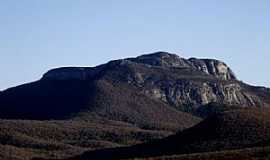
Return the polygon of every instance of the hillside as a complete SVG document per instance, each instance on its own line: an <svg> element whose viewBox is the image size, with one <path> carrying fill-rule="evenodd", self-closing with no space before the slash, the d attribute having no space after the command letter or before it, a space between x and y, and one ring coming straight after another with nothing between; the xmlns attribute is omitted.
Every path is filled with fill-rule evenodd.
<svg viewBox="0 0 270 160"><path fill-rule="evenodd" d="M137 145L130 147L122 147L86 152L80 156L70 158L73 159L78 159L82 160L87 159L111 160L118 159L124 159L144 157L156 157L168 155L173 155L197 153L206 152L221 151L225 154L230 153L229 150L233 150L240 149L246 148L270 146L270 109L242 109L240 110L228 111L211 116L195 126L185 130L177 134L160 140L156 140L142 144ZM256 152L255 148L252 152ZM204 157L207 157L206 153Z"/></svg>
<svg viewBox="0 0 270 160"><path fill-rule="evenodd" d="M68 118L64 117L64 120L46 120L44 117L43 121L37 120L0 120L0 126L1 134L0 139L2 145L15 147L25 157L41 156L48 157L63 157L78 154L87 149L96 149L120 146L131 145L149 141L151 139L156 139L163 138L176 132L192 126L200 121L200 118L191 115L174 109L163 103L144 96L140 96L136 93L128 89L115 87L105 83L103 83L96 89L95 100L96 105L91 110L85 111L81 110L77 112L66 109L59 116L53 109L48 111L48 108L39 115L33 114L34 116L51 115L61 117L68 112L74 114ZM10 156L4 153L2 156ZM41 99L35 98L36 102ZM131 98L120 98L127 96ZM36 111L34 109L30 111Z"/></svg>

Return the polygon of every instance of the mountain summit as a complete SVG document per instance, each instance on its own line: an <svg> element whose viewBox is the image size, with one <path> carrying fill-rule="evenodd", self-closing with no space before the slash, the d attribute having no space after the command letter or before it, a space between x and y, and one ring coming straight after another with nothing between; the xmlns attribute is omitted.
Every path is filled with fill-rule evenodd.
<svg viewBox="0 0 270 160"><path fill-rule="evenodd" d="M223 62L217 60L211 59L199 59L193 58L187 59L181 58L177 55L166 52L155 52L157 53L148 54L136 57L137 58L129 58L121 60L116 60L116 62L122 62L118 64L120 65L124 63L133 63L142 64L148 67L174 68L184 69L185 68L193 70L197 70L205 73L225 80L236 79L236 77L230 68ZM69 79L88 79L96 75L96 74L103 69L98 70L97 68L103 68L100 66L96 68L82 67L71 67L54 69L45 74L43 78Z"/></svg>
<svg viewBox="0 0 270 160"><path fill-rule="evenodd" d="M167 67L188 68L201 71L207 74L209 74L217 77L223 79L227 80L232 79L236 79L235 75L234 74L228 66L223 62L217 60L211 59L200 59L192 58L188 59L180 58L178 55L165 52L158 52L150 54L144 55L143 55L133 59L128 59L134 62L146 64L153 66Z"/></svg>

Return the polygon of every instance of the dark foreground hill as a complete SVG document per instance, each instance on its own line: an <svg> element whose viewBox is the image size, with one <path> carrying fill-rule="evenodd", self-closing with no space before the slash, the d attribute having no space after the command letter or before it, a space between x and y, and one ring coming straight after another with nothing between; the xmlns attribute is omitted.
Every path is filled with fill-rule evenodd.
<svg viewBox="0 0 270 160"><path fill-rule="evenodd" d="M174 54L163 52L152 53L134 58L130 58L111 61L105 64L94 67L67 67L53 69L44 74L40 80L5 90L0 93L0 146L1 150L0 155L4 159L28 159L34 157L60 158L73 156L84 151L122 146L128 146L146 142L150 140L163 138L196 125L203 119L213 114L240 108L258 108L267 107L270 103L270 90L263 87L250 86L238 80L230 68L225 63L218 60L210 59L182 58Z"/></svg>
<svg viewBox="0 0 270 160"><path fill-rule="evenodd" d="M242 109L240 110L229 111L211 116L192 128L183 131L175 135L163 139L145 143L146 144L141 144L130 147L122 147L86 152L80 156L69 158L76 160L76 159L81 160L92 159L107 160L128 159L144 157L144 158L151 157L154 159L156 157L167 157L164 155L182 155L188 157L186 154L207 152L219 151L219 155L226 154L232 155L236 154L234 158L241 157L245 157L247 154L236 149L250 148L254 148L253 152L264 152L265 155L267 152L263 150L263 147L270 146L270 111L267 109ZM207 158L207 153L201 155ZM210 158L213 153L209 153L208 158ZM214 155L218 158L218 154ZM235 152L231 151L228 150L235 150ZM197 153L197 159L199 156Z"/></svg>
<svg viewBox="0 0 270 160"><path fill-rule="evenodd" d="M136 158L136 160L269 160L270 158L270 146L266 146L268 147L256 147L243 149L235 150L229 150L214 152L199 153L189 154L176 155L168 156L155 157L145 158Z"/></svg>

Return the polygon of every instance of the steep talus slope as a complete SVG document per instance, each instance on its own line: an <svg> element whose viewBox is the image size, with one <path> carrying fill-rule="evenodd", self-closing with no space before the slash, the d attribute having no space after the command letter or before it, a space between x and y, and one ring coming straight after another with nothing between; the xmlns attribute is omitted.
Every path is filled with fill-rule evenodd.
<svg viewBox="0 0 270 160"><path fill-rule="evenodd" d="M270 109L241 109L221 113L211 116L192 128L182 131L175 135L159 140L157 140L143 144L136 145L131 147L124 147L108 149L86 152L80 156L70 158L73 159L78 159L82 160L87 159L111 160L118 159L123 159L141 157L155 157L167 155L185 154L205 152L228 150L245 148L256 147L270 146Z"/></svg>

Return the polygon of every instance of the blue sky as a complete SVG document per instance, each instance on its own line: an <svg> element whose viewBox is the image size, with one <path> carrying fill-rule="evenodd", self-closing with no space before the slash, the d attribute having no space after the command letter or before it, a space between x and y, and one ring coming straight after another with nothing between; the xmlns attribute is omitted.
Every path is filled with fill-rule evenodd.
<svg viewBox="0 0 270 160"><path fill-rule="evenodd" d="M136 56L157 51L166 51L176 53L183 57L204 57L221 59L230 65L240 80L256 85L270 86L270 62L270 0L264 0L165 0L138 0L134 1L128 0L8 0L0 2L0 90L39 79L43 73L52 68L63 66L94 66L115 59Z"/></svg>

